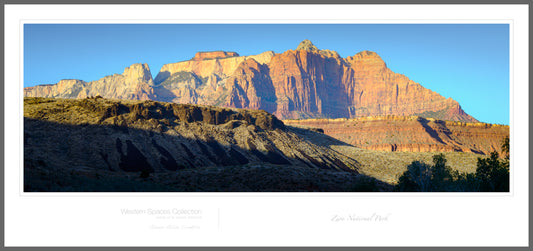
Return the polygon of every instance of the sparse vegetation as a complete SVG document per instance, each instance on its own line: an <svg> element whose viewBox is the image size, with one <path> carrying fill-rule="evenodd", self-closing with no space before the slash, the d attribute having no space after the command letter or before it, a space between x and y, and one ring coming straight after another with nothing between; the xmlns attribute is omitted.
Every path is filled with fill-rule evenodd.
<svg viewBox="0 0 533 251"><path fill-rule="evenodd" d="M408 192L508 192L509 190L509 147L509 141L507 137L503 143L502 148L506 153L506 157L500 159L497 152L493 152L489 158L478 158L476 173L469 173L461 172L452 169L446 165L447 161L443 154L438 154L433 156L433 165L429 165L423 162L418 161L414 161L408 166L406 171L400 176L398 184L395 187L395 191Z"/></svg>
<svg viewBox="0 0 533 251"><path fill-rule="evenodd" d="M446 116L447 109L442 110L438 111L426 111L422 113L416 114L413 115L418 116L426 118L444 119L446 118Z"/></svg>
<svg viewBox="0 0 533 251"><path fill-rule="evenodd" d="M397 184L400 176L407 170L407 166L413 162L418 161L426 163L431 163L435 154L434 152L389 152L363 149L346 146L334 146L334 148L347 155L357 160L362 165L359 169L362 173L392 184ZM471 153L449 152L442 153L447 161L447 164L455 171L469 173L474 173L476 169L477 158L481 155Z"/></svg>

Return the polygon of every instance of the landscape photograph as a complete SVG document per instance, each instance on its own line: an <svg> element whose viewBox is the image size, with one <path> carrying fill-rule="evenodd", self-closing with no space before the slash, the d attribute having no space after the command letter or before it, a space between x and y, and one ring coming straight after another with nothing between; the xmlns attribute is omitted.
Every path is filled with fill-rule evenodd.
<svg viewBox="0 0 533 251"><path fill-rule="evenodd" d="M388 192L393 193L442 192L509 192L511 188L510 91L509 24L154 24L26 24L24 25L23 74L23 180L24 192Z"/></svg>

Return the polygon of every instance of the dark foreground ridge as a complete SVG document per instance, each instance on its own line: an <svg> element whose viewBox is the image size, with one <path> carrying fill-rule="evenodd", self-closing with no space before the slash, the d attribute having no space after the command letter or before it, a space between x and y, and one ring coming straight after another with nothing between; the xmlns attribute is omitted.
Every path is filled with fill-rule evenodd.
<svg viewBox="0 0 533 251"><path fill-rule="evenodd" d="M111 100L100 98L76 99L24 98L24 191L187 191L231 191L246 192L269 191L391 191L390 185L359 173L357 161L327 146L317 145L299 135L299 131L285 125L273 115L259 110L233 109L194 105L183 105L150 101Z"/></svg>

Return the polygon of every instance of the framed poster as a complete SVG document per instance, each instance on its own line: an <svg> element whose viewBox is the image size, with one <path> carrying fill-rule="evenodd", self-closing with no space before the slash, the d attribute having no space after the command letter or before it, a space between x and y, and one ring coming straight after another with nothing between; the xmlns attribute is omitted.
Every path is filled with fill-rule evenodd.
<svg viewBox="0 0 533 251"><path fill-rule="evenodd" d="M5 169L6 245L11 246L516 246L527 245L528 159L527 5L102 5L7 5L6 10L6 95L6 164Z"/></svg>

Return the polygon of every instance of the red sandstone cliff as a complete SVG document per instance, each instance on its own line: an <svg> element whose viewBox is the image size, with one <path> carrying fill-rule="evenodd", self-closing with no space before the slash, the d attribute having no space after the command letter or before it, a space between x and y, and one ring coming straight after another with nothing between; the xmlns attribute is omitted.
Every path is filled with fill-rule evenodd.
<svg viewBox="0 0 533 251"><path fill-rule="evenodd" d="M395 73L386 67L385 63L375 52L363 51L352 57L349 57L345 60L351 65L349 73L354 75L346 79L346 87L350 102L350 117L389 115L428 115L424 117L435 117L439 119L450 120L456 120L468 122L478 122L475 119L464 112L456 101L450 98L447 99L437 93L423 87L419 84L414 82L403 75Z"/></svg>
<svg viewBox="0 0 533 251"><path fill-rule="evenodd" d="M107 98L132 99L147 99L170 102L200 104L257 109L263 109L283 119L294 118L351 118L363 116L402 115L417 115L446 120L477 122L474 118L464 112L456 101L450 98L446 98L410 80L405 76L392 72L375 52L364 51L343 59L335 51L320 50L306 39L296 49L277 54L269 51L255 56L240 56L234 52L198 52L192 60L164 65L153 81L147 65L136 64L122 74L118 74L88 83L80 80L64 81L52 86L40 86L25 88L24 96L33 96L77 98L93 95L100 95Z"/></svg>
<svg viewBox="0 0 533 251"><path fill-rule="evenodd" d="M227 79L225 87L228 91L229 95L224 106L239 108L262 109L262 110L271 111L276 109L275 96L276 91L270 79L268 67L259 63L253 59L248 59L241 63L232 76Z"/></svg>

